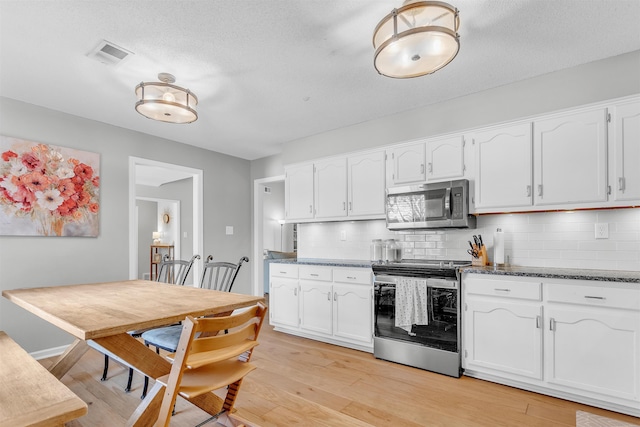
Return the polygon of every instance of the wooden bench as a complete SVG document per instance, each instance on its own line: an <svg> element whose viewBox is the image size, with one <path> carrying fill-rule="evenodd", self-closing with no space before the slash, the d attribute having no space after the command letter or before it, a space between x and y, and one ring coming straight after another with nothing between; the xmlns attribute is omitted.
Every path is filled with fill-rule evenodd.
<svg viewBox="0 0 640 427"><path fill-rule="evenodd" d="M67 422L87 414L87 405L69 389L8 336L5 332L0 331L0 427L45 426L62 426Z"/></svg>

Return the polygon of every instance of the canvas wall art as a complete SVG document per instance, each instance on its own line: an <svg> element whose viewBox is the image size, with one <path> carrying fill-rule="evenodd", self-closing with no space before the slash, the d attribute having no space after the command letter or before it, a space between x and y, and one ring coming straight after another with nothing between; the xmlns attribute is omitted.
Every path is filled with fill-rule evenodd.
<svg viewBox="0 0 640 427"><path fill-rule="evenodd" d="M72 236L95 237L99 234L99 222L100 154L19 139L0 135L0 235L27 236Z"/></svg>

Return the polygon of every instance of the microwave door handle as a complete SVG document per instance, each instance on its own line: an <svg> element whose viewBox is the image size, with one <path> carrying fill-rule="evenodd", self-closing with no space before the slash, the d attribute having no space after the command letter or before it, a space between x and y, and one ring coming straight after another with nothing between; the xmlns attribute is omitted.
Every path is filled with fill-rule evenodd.
<svg viewBox="0 0 640 427"><path fill-rule="evenodd" d="M447 188L446 190L445 201L445 210L447 213L447 217L450 218L451 216L451 188Z"/></svg>

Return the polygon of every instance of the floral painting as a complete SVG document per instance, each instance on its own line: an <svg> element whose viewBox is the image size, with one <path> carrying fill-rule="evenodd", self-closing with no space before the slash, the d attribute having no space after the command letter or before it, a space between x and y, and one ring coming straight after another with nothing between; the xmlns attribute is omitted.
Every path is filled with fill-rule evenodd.
<svg viewBox="0 0 640 427"><path fill-rule="evenodd" d="M99 189L100 183L99 172L100 154L18 139L0 135L0 235L41 236L81 236L96 237L99 232Z"/></svg>

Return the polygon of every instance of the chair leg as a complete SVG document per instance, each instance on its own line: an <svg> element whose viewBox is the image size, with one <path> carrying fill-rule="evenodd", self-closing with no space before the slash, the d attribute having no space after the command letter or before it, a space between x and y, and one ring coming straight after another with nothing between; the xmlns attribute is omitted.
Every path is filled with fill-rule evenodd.
<svg viewBox="0 0 640 427"><path fill-rule="evenodd" d="M103 375L102 373L101 381L106 381L107 379L108 370L109 364L109 356L105 355L104 362Z"/></svg>
<svg viewBox="0 0 640 427"><path fill-rule="evenodd" d="M147 394L149 383L149 377L147 376L145 376L144 381L143 391L142 392L141 398L143 401Z"/></svg>
<svg viewBox="0 0 640 427"><path fill-rule="evenodd" d="M133 369L129 367L129 371L127 384L125 390L125 392L130 392L131 390L132 381L133 377Z"/></svg>

